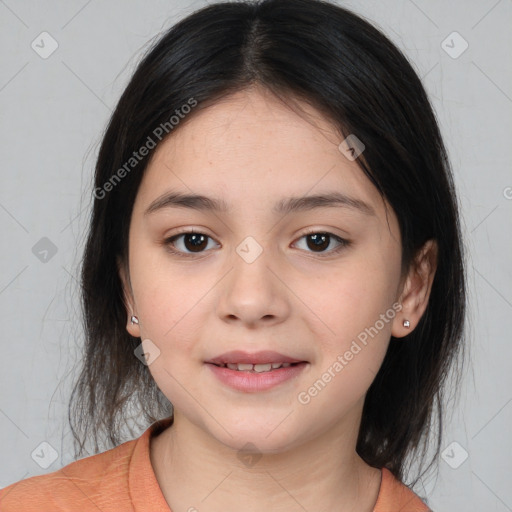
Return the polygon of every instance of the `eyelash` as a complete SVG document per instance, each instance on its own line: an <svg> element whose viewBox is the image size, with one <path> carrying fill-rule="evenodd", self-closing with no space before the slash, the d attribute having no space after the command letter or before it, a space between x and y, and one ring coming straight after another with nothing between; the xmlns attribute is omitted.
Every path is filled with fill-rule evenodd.
<svg viewBox="0 0 512 512"><path fill-rule="evenodd" d="M333 250L322 253L316 253L312 251L306 251L320 256L321 258L340 253L343 250L350 246L352 242L342 238L329 232L316 230L312 230L302 234L299 238L299 240L310 235L317 234L321 234L326 235L338 242L340 245ZM176 239L185 235L190 234L203 235L213 240L213 238L200 232L191 230L178 233L170 237L166 238L163 242L169 252L179 257L189 258L199 255L207 251L195 253L187 253L176 250L172 246Z"/></svg>

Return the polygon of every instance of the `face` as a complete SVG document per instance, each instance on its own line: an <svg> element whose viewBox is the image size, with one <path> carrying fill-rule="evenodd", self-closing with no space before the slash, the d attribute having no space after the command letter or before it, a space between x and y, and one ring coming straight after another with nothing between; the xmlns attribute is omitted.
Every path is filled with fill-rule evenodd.
<svg viewBox="0 0 512 512"><path fill-rule="evenodd" d="M131 313L138 316L139 325L127 324L131 335L142 337L146 351L157 356L148 367L160 389L174 405L175 413L223 444L237 449L252 441L262 452L277 452L312 440L359 416L364 397L383 360L392 332L398 336L402 319L396 309L400 292L401 240L396 217L355 162L350 160L337 148L342 141L332 126L309 106L302 105L311 121L283 105L265 91L243 91L197 113L155 150L138 191L130 224L129 251L130 286L122 273ZM249 358L264 350L279 353L254 360L262 364L288 358L301 364L250 375L227 368L222 370L207 361L234 350L246 352ZM226 210L210 208L212 201L162 201L167 194L201 195L224 204ZM313 201L310 197L337 194L352 199L335 203ZM301 198L308 207L279 209L292 198Z"/></svg>

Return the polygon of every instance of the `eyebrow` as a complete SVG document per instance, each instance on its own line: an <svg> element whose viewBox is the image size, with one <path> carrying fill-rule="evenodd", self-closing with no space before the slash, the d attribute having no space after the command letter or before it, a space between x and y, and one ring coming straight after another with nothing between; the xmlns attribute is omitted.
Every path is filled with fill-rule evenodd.
<svg viewBox="0 0 512 512"><path fill-rule="evenodd" d="M283 199L276 204L273 209L273 213L285 215L289 213L306 211L318 208L331 207L340 207L352 209L369 216L376 216L375 210L368 204L360 199L354 198L340 192L330 192L330 193L299 197L291 197ZM171 191L161 196L151 203L144 213L145 216L160 210L168 208L187 208L202 211L211 211L223 213L229 213L230 209L226 202L220 199L194 194L187 194Z"/></svg>

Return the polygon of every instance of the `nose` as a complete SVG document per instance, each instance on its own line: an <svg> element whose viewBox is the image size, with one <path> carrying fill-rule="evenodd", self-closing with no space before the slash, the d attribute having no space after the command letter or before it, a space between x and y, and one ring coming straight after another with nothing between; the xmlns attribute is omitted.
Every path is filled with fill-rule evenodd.
<svg viewBox="0 0 512 512"><path fill-rule="evenodd" d="M243 252L236 252L232 257L233 266L221 285L219 289L219 298L217 310L218 315L223 321L231 323L238 323L254 328L261 324L267 326L283 322L290 313L289 290L285 284L278 265L270 265L271 256L270 251L264 250L253 261L245 256Z"/></svg>

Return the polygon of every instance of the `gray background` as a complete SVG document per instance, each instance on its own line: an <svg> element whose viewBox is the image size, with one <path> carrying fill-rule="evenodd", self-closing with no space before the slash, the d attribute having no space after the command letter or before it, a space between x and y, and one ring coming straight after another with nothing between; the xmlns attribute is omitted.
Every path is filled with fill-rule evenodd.
<svg viewBox="0 0 512 512"><path fill-rule="evenodd" d="M101 136L109 116L148 41L177 20L203 5L204 1L38 1L0 0L0 106L1 166L0 223L2 235L0 301L2 336L0 423L0 487L30 476L54 471L73 460L66 408L75 371L75 353L81 342L77 281L78 269L89 212L92 171ZM468 248L470 306L467 338L471 367L465 373L462 390L450 410L439 471L415 488L436 512L467 511L512 511L512 444L509 436L512 419L511 335L512 325L512 191L511 152L512 119L511 0L455 1L398 0L374 1L365 0L342 3L373 21L410 57L433 101L452 161L462 209L464 237ZM42 53L41 32L47 31L59 46L46 60L30 46L34 40ZM445 51L460 52L463 42L450 35L456 30L470 47L455 59ZM51 461L55 449L53 463L45 469L35 461ZM44 51L51 49L49 38L44 41Z"/></svg>

